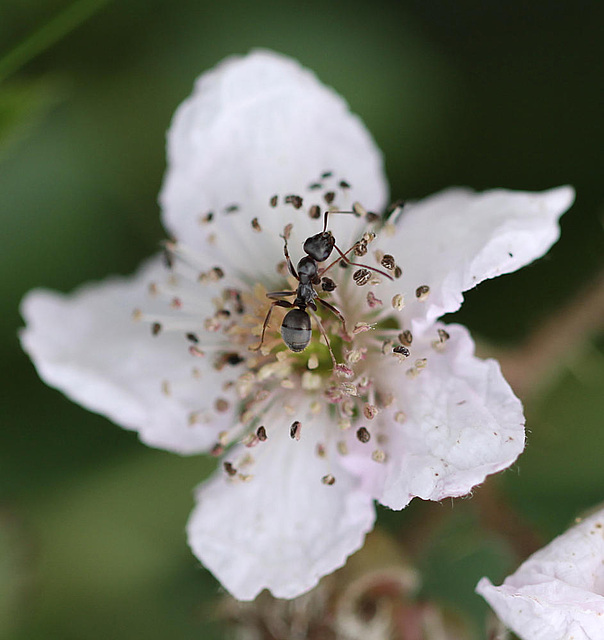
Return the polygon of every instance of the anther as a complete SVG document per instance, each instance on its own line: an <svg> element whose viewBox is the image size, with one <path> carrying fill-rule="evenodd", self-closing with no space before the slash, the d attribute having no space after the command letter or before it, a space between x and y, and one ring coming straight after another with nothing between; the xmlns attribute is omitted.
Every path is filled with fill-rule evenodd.
<svg viewBox="0 0 604 640"><path fill-rule="evenodd" d="M321 280L321 286L322 290L326 292L330 292L334 291L337 285L336 284L331 278L327 277L323 277Z"/></svg>
<svg viewBox="0 0 604 640"><path fill-rule="evenodd" d="M278 197L279 196L276 195L272 196L269 202L271 207L276 207L278 203Z"/></svg>
<svg viewBox="0 0 604 640"><path fill-rule="evenodd" d="M399 311L403 309L405 305L404 295L399 293L394 296L393 297L391 302L393 309L397 310Z"/></svg>
<svg viewBox="0 0 604 640"><path fill-rule="evenodd" d="M315 204L310 207L309 212L309 217L312 219L316 219L320 218L321 214L321 210L319 206L320 205Z"/></svg>
<svg viewBox="0 0 604 640"><path fill-rule="evenodd" d="M360 240L356 245L353 251L356 256L361 257L362 257L367 254L368 251L367 246L367 242L364 240Z"/></svg>
<svg viewBox="0 0 604 640"><path fill-rule="evenodd" d="M450 336L450 334L445 330L440 328L437 330L439 338L441 342L445 342L449 340Z"/></svg>
<svg viewBox="0 0 604 640"><path fill-rule="evenodd" d="M222 398L217 398L214 404L215 410L221 413L222 413L226 412L229 408L229 403L226 399Z"/></svg>
<svg viewBox="0 0 604 640"><path fill-rule="evenodd" d="M237 471L234 467L231 462L226 461L223 463L223 467L226 473L231 477L236 475Z"/></svg>
<svg viewBox="0 0 604 640"><path fill-rule="evenodd" d="M332 204L335 199L335 192L331 191L324 193L324 199L327 204Z"/></svg>
<svg viewBox="0 0 604 640"><path fill-rule="evenodd" d="M402 345L398 345L392 348L393 353L403 356L406 358L410 355L410 351L409 350L406 346Z"/></svg>
<svg viewBox="0 0 604 640"><path fill-rule="evenodd" d="M191 345L188 350L190 355L191 355L198 357L202 357L206 354L205 353L195 345Z"/></svg>
<svg viewBox="0 0 604 640"><path fill-rule="evenodd" d="M399 334L398 337L399 341L403 344L407 346L409 346L412 344L413 338L412 332L409 330L405 330Z"/></svg>
<svg viewBox="0 0 604 640"><path fill-rule="evenodd" d="M296 422L293 422L290 428L290 437L294 440L299 441L301 437L301 430L302 426L300 422L298 421L294 421Z"/></svg>
<svg viewBox="0 0 604 640"><path fill-rule="evenodd" d="M384 267L389 270L393 270L394 269L396 265L395 260L393 256L389 254L385 254L382 258L380 262L380 264Z"/></svg>
<svg viewBox="0 0 604 640"><path fill-rule="evenodd" d="M224 277L224 271L220 267L216 266L214 267L213 267L208 275L209 275L210 280L215 281L216 281Z"/></svg>
<svg viewBox="0 0 604 640"><path fill-rule="evenodd" d="M162 327L160 323L156 322L154 323L153 323L151 327L151 331L153 336L157 336L161 331Z"/></svg>
<svg viewBox="0 0 604 640"><path fill-rule="evenodd" d="M352 206L352 210L359 216L366 216L367 214L367 210L358 202L354 202Z"/></svg>
<svg viewBox="0 0 604 640"><path fill-rule="evenodd" d="M322 443L318 443L316 447L316 453L319 458L325 458L326 456L326 451L325 447Z"/></svg>
<svg viewBox="0 0 604 640"><path fill-rule="evenodd" d="M397 265L394 270L394 275L397 279L401 277L403 272L401 267Z"/></svg>
<svg viewBox="0 0 604 640"><path fill-rule="evenodd" d="M372 420L378 413L378 409L375 405L368 403L364 405L363 412L363 413L365 417L369 420Z"/></svg>
<svg viewBox="0 0 604 640"><path fill-rule="evenodd" d="M251 224L252 227L254 231L259 232L263 231L262 230L262 228L259 222L257 217L256 217L252 219Z"/></svg>
<svg viewBox="0 0 604 640"><path fill-rule="evenodd" d="M205 224L209 223L213 220L214 214L214 213L210 211L206 214L200 217L199 219L200 223Z"/></svg>
<svg viewBox="0 0 604 640"><path fill-rule="evenodd" d="M199 339L196 334L192 333L187 333L186 336L187 340L195 344L199 342Z"/></svg>
<svg viewBox="0 0 604 640"><path fill-rule="evenodd" d="M426 285L422 285L417 288L415 293L416 297L418 300L422 301L426 300L430 292L430 287Z"/></svg>
<svg viewBox="0 0 604 640"><path fill-rule="evenodd" d="M171 269L173 266L173 256L171 251L166 247L163 252L163 256L164 264L166 268Z"/></svg>
<svg viewBox="0 0 604 640"><path fill-rule="evenodd" d="M406 415L403 411L399 411L395 413L394 418L397 423L402 424L406 421Z"/></svg>
<svg viewBox="0 0 604 640"><path fill-rule="evenodd" d="M347 455L349 452L347 443L342 440L337 442L336 447L337 447L337 451L342 455Z"/></svg>
<svg viewBox="0 0 604 640"><path fill-rule="evenodd" d="M422 359L417 359L414 364L417 369L420 370L424 369L427 365L427 358L420 358Z"/></svg>
<svg viewBox="0 0 604 640"><path fill-rule="evenodd" d="M375 308L383 305L383 304L382 300L378 299L373 292L369 291L367 295L367 303L370 308Z"/></svg>
<svg viewBox="0 0 604 640"><path fill-rule="evenodd" d="M398 199L389 205L386 210L386 218L390 217L393 213L397 213L401 211L405 205L405 201L402 199Z"/></svg>
<svg viewBox="0 0 604 640"><path fill-rule="evenodd" d="M259 426L256 432L256 435L259 441L263 442L267 440L267 435L265 427L262 425L260 426Z"/></svg>
<svg viewBox="0 0 604 640"><path fill-rule="evenodd" d="M350 188L350 184L346 181L345 180L341 180L339 183L340 188L344 189L348 189Z"/></svg>
<svg viewBox="0 0 604 640"><path fill-rule="evenodd" d="M224 208L225 213L229 214L232 213L239 211L239 206L236 204L232 204Z"/></svg>
<svg viewBox="0 0 604 640"><path fill-rule="evenodd" d="M332 474L328 474L324 476L323 475L322 480L323 484L330 486L335 484L335 478Z"/></svg>
<svg viewBox="0 0 604 640"><path fill-rule="evenodd" d="M324 179L325 179L329 178L333 176L333 172L331 171L326 171L321 174L321 178Z"/></svg>
<svg viewBox="0 0 604 640"><path fill-rule="evenodd" d="M317 354L313 353L309 357L307 364L308 369L312 370L317 368L319 365L319 360Z"/></svg>
<svg viewBox="0 0 604 640"><path fill-rule="evenodd" d="M380 449L377 449L372 452L372 459L376 462L381 463L385 462L386 458L386 455L384 451Z"/></svg>
<svg viewBox="0 0 604 640"><path fill-rule="evenodd" d="M358 286L362 286L366 284L371 278L371 273L368 269L362 268L355 271L353 275L353 279Z"/></svg>
<svg viewBox="0 0 604 640"><path fill-rule="evenodd" d="M219 443L218 443L213 446L213 447L210 452L210 455L214 457L219 457L224 451L224 446Z"/></svg>
<svg viewBox="0 0 604 640"><path fill-rule="evenodd" d="M141 320L143 315L141 309L137 308L133 310L132 315L132 319L137 322Z"/></svg>
<svg viewBox="0 0 604 640"><path fill-rule="evenodd" d="M368 431L366 427L362 426L357 430L356 435L357 439L362 443L366 443L370 441L371 436L369 431Z"/></svg>
<svg viewBox="0 0 604 640"><path fill-rule="evenodd" d="M292 205L295 209L299 209L302 207L303 201L302 197L301 197L297 195L289 195L284 198L285 203L288 204L292 204Z"/></svg>

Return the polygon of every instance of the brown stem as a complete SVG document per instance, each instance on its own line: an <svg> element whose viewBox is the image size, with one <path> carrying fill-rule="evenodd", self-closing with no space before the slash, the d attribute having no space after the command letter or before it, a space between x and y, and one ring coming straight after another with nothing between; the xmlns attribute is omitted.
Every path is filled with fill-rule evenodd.
<svg viewBox="0 0 604 640"><path fill-rule="evenodd" d="M505 377L519 396L524 399L531 397L544 385L551 382L560 372L564 364L569 362L573 355L580 354L582 347L589 338L598 332L604 330L604 269L589 283L584 287L564 306L556 313L535 329L519 347L497 354Z"/></svg>

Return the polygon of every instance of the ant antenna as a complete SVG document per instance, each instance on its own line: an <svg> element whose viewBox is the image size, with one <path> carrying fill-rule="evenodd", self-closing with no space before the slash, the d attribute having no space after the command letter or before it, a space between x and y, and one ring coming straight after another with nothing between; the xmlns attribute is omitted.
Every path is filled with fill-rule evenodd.
<svg viewBox="0 0 604 640"><path fill-rule="evenodd" d="M347 214L352 214L356 216L354 217L360 217L361 214L355 211L351 211L331 210L326 210L324 216L324 223L323 232L324 234L327 228L327 222L328 216L330 213L334 214L338 213Z"/></svg>

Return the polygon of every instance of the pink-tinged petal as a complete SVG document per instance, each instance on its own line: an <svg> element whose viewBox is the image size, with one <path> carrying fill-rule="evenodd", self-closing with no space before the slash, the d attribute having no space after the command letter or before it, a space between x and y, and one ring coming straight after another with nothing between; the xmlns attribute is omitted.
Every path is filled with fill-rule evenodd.
<svg viewBox="0 0 604 640"><path fill-rule="evenodd" d="M321 223L306 214L313 202L326 209L325 192L332 191L337 195L335 205L349 210L354 200L360 200L367 209L380 210L386 204L387 190L381 154L360 119L351 113L345 101L333 90L322 85L313 73L287 57L267 51L255 51L246 56L230 58L199 78L193 93L177 110L168 134L168 168L160 197L164 223L168 231L195 248L207 250L207 238L211 233L214 251L229 256L233 267L261 274L266 262L274 274L274 261L282 258L282 243L278 236L286 223L293 221L301 240L320 230ZM286 195L302 195L305 203L299 211L283 203ZM259 235L250 225L256 219L265 236L270 236L274 252L266 251L269 241ZM353 216L338 216L347 219L345 226L348 230L356 228ZM273 195L279 195L277 209L268 205ZM213 213L211 224L204 224L208 211ZM320 183L320 188L308 190L312 183ZM345 245L350 238L336 236ZM333 176L321 178L323 172L331 172ZM341 188L340 180L345 180L349 187ZM229 210L230 205L237 205L237 210Z"/></svg>
<svg viewBox="0 0 604 640"><path fill-rule="evenodd" d="M312 423L303 422L300 441L290 438L287 419L281 410L281 418L276 417L268 431L268 439L251 449L237 448L225 456L240 473L252 475L246 482L236 475L232 477L222 470L198 489L197 504L188 523L188 540L195 554L214 574L231 594L241 600L251 600L263 589L269 589L276 597L293 598L311 589L321 577L343 565L349 555L361 547L366 533L373 527L375 512L372 498L360 490L358 481L339 467L333 453L324 459L316 454L317 439L325 435L320 420ZM328 474L334 474L335 484L327 485L322 480ZM244 456L250 452L255 461L245 463Z"/></svg>
<svg viewBox="0 0 604 640"><path fill-rule="evenodd" d="M385 463L377 464L369 457L366 445L355 445L354 454L345 460L348 469L362 473L366 488L383 504L394 509L402 509L414 497L437 501L447 497L466 495L488 475L510 467L524 448L524 421L522 406L502 376L498 363L493 360L482 360L474 356L474 344L467 330L460 325L434 325L423 334L414 334L410 357L403 362L383 363L380 368L380 393L393 395L394 402L379 415L377 424L388 437L382 448L386 455ZM436 329L446 330L449 338L442 343Z"/></svg>
<svg viewBox="0 0 604 640"><path fill-rule="evenodd" d="M27 325L21 334L21 342L43 380L86 408L106 416L119 425L139 432L140 439L148 445L186 454L204 451L213 445L218 431L233 420L232 411L217 412L211 404L219 395L223 377L200 359L191 356L183 332L162 332L152 337L150 324L132 319L134 308L148 309L153 303L147 292L149 284L166 277L159 258L146 263L133 278L115 277L99 283L85 285L69 295L42 290L31 291L22 302L22 313ZM191 420L191 414L198 416L199 420Z"/></svg>
<svg viewBox="0 0 604 640"><path fill-rule="evenodd" d="M515 573L507 578L501 586L496 587L486 577L481 580L476 589L489 603L503 622L523 640L596 640L604 637L604 510L600 510L563 534L525 561Z"/></svg>
<svg viewBox="0 0 604 640"><path fill-rule="evenodd" d="M464 293L484 280L517 270L545 254L558 239L560 232L558 219L574 202L574 189L565 186L538 193L508 191L500 189L479 193L466 189L450 189L405 207L396 226L396 234L385 242L385 249L393 253L403 268L403 277L393 285L406 293L408 317L429 323L446 313L455 311L461 306ZM419 286L429 286L429 294L421 301L416 300L415 293Z"/></svg>

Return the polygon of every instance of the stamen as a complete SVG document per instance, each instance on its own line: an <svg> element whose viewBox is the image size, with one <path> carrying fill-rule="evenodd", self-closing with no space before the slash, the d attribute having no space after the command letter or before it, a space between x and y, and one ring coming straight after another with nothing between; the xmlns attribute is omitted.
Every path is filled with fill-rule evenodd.
<svg viewBox="0 0 604 640"><path fill-rule="evenodd" d="M342 440L337 442L336 447L338 452L342 455L347 455L349 452L347 443Z"/></svg>
<svg viewBox="0 0 604 640"><path fill-rule="evenodd" d="M323 484L328 485L330 486L335 484L335 478L332 474L328 474L324 476L323 475L322 480Z"/></svg>
<svg viewBox="0 0 604 640"><path fill-rule="evenodd" d="M372 274L368 269L362 268L355 271L353 275L353 279L358 286L364 286L370 279Z"/></svg>
<svg viewBox="0 0 604 640"><path fill-rule="evenodd" d="M372 404L366 403L363 409L363 413L365 417L369 420L371 420L376 416L379 411L377 407L378 406L376 406Z"/></svg>
<svg viewBox="0 0 604 640"><path fill-rule="evenodd" d="M232 477L236 475L237 475L237 469L235 469L231 462L226 461L223 463L223 467L225 471L228 475Z"/></svg>
<svg viewBox="0 0 604 640"><path fill-rule="evenodd" d="M381 463L385 462L386 458L386 455L384 451L380 449L377 449L372 452L372 459L376 462Z"/></svg>
<svg viewBox="0 0 604 640"><path fill-rule="evenodd" d="M398 338L400 342L404 345L409 346L412 344L413 338L412 332L409 330L405 330L399 334Z"/></svg>
<svg viewBox="0 0 604 640"><path fill-rule="evenodd" d="M294 421L296 422L293 422L290 428L290 437L294 440L299 441L301 437L301 430L302 426L300 422L298 421Z"/></svg>
<svg viewBox="0 0 604 640"><path fill-rule="evenodd" d="M370 441L371 436L369 431L368 431L366 427L362 426L357 430L356 435L357 439L362 443L366 443Z"/></svg>
<svg viewBox="0 0 604 640"><path fill-rule="evenodd" d="M319 206L315 204L310 207L309 212L309 217L312 219L316 219L320 218L321 214L321 210Z"/></svg>
<svg viewBox="0 0 604 640"><path fill-rule="evenodd" d="M392 299L391 303L394 310L401 311L405 306L405 304L404 295L400 293L396 294Z"/></svg>
<svg viewBox="0 0 604 640"><path fill-rule="evenodd" d="M419 301L425 301L427 298L430 292L430 287L426 285L422 285L417 288L415 293L416 297Z"/></svg>
<svg viewBox="0 0 604 640"><path fill-rule="evenodd" d="M263 442L267 440L267 435L265 427L262 425L257 429L256 434L257 436L259 441Z"/></svg>

